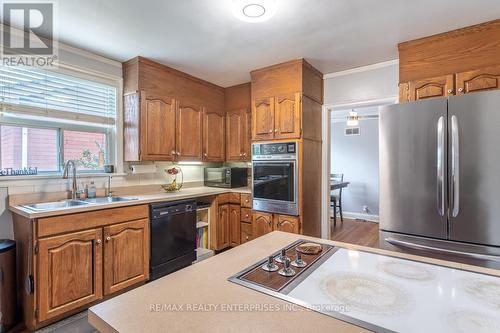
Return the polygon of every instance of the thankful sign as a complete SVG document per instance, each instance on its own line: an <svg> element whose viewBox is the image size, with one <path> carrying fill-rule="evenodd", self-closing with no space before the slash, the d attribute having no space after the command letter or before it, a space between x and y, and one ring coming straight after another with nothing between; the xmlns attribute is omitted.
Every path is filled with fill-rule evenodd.
<svg viewBox="0 0 500 333"><path fill-rule="evenodd" d="M16 169L12 168L8 168L0 169L0 176L14 176L33 175L37 175L38 171L37 167L26 167L28 168Z"/></svg>

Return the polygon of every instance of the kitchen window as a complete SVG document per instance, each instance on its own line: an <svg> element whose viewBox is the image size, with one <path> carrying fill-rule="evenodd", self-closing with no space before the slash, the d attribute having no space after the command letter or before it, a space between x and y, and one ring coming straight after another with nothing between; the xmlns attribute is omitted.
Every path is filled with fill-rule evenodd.
<svg viewBox="0 0 500 333"><path fill-rule="evenodd" d="M56 72L42 70L0 66L0 169L19 169L36 167L39 173L61 174L64 163L72 159L80 172L102 172L104 164L114 164L116 109L117 90L115 86Z"/></svg>

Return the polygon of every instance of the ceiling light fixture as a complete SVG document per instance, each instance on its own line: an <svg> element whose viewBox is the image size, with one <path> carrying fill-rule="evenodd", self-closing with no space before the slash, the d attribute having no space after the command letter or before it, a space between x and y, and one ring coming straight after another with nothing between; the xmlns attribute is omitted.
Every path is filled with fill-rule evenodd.
<svg viewBox="0 0 500 333"><path fill-rule="evenodd" d="M357 112L353 110L352 110L347 117L347 120L346 125L349 127L354 127L359 125L359 117Z"/></svg>
<svg viewBox="0 0 500 333"><path fill-rule="evenodd" d="M263 22L271 18L276 12L277 7L276 0L233 0L233 15L240 20L252 23Z"/></svg>

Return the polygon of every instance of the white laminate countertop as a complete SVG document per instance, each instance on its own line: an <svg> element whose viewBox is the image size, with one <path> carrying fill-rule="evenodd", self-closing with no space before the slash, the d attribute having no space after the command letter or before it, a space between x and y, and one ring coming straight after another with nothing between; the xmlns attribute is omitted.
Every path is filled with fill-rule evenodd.
<svg viewBox="0 0 500 333"><path fill-rule="evenodd" d="M357 251L387 255L384 259L392 263L391 256L450 267L459 270L467 270L499 276L500 271L384 250L364 247L275 231L217 255L91 307L88 312L89 322L102 333L120 332L124 333L133 332L247 332L251 333L262 332L338 332L347 333L368 331L363 328L317 312L310 311L301 307L291 307L289 302L245 287L228 281L228 278L286 246L299 239L309 239L352 250L352 258L361 255ZM444 288L449 281L430 282L439 294L439 284L443 285L443 293L451 288ZM357 264L369 270L374 268L359 260ZM394 320L400 320L397 313L392 315ZM368 288L362 288L357 292L363 294ZM412 322L408 325L420 325Z"/></svg>
<svg viewBox="0 0 500 333"><path fill-rule="evenodd" d="M137 200L119 202L96 204L66 208L43 211L35 211L22 205L9 206L9 209L14 213L31 219L85 212L112 208L159 202L168 201L172 201L216 195L230 192L250 194L252 189L246 187L229 189L201 186L199 187L183 188L181 191L173 193L162 192L148 193L133 195L125 195L122 197L137 198Z"/></svg>

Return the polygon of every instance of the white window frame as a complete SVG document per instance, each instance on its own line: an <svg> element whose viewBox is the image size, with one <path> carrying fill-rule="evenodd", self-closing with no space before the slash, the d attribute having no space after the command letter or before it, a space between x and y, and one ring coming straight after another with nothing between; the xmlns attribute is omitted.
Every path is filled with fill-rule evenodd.
<svg viewBox="0 0 500 333"><path fill-rule="evenodd" d="M49 70L52 72L72 76L81 79L110 86L116 89L115 114L115 119L114 124L108 126L90 123L73 123L67 119L61 120L53 119L49 118L45 119L31 119L6 115L3 116L0 109L0 125L6 125L36 128L41 128L54 129L58 130L58 164L61 165L63 160L63 130L102 133L106 133L106 163L115 165L115 173L119 173L123 172L123 164L121 157L123 153L119 148L123 141L119 139L123 131L121 123L122 109L123 82L122 78L113 77L89 70L63 64L59 64L59 68ZM96 170L78 170L78 172L83 174L110 175L104 172L104 169ZM48 171L39 172L39 175L53 175L57 176L62 175L62 169L56 172ZM33 178L37 176L16 176L16 178ZM15 105L16 108L23 108L24 106Z"/></svg>

